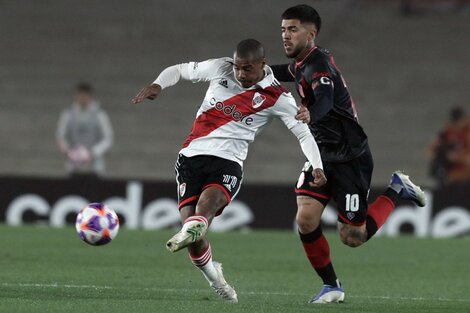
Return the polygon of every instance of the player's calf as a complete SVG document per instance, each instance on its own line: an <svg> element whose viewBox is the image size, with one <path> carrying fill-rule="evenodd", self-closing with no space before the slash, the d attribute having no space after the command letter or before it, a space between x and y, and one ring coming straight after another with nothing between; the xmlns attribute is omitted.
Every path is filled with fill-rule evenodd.
<svg viewBox="0 0 470 313"><path fill-rule="evenodd" d="M367 241L367 233L365 225L361 226L355 226L343 223L338 223L339 233L340 238L343 243L348 246L353 247L357 247L361 245Z"/></svg>

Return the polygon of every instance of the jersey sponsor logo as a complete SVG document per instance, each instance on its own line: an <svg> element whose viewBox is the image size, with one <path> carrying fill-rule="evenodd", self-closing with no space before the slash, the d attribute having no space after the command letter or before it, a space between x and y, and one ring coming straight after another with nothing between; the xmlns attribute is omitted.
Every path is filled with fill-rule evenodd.
<svg viewBox="0 0 470 313"><path fill-rule="evenodd" d="M228 88L228 83L227 79L221 78L223 79L220 79L218 83L220 84L218 85L224 86L222 87Z"/></svg>
<svg viewBox="0 0 470 313"><path fill-rule="evenodd" d="M210 105L214 107L215 109L224 113L224 114L232 117L234 121L241 122L248 126L252 124L253 120L254 119L250 117L246 117L249 115L244 115L240 111L236 110L237 108L236 104L229 105L225 105L223 101L217 101L214 97L210 99Z"/></svg>
<svg viewBox="0 0 470 313"><path fill-rule="evenodd" d="M224 99L223 102L218 100L214 97L205 101L205 105L210 106L210 108L200 113L197 117L193 125L191 132L183 144L183 148L187 147L196 139L207 136L214 131L229 123L235 122L239 122L256 129L261 127L255 123L256 114L275 105L280 96L286 90L282 88L269 87L263 89L263 93L266 97L266 101L257 109L252 107L252 98L256 90L249 90L236 94L231 97Z"/></svg>
<svg viewBox="0 0 470 313"><path fill-rule="evenodd" d="M256 92L253 97L252 104L255 109L260 107L266 99L266 96L263 95L258 92Z"/></svg>

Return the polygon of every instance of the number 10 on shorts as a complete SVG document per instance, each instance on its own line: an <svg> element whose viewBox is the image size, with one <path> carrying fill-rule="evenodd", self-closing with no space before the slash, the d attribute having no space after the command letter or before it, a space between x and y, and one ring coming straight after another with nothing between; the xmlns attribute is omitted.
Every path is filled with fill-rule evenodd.
<svg viewBox="0 0 470 313"><path fill-rule="evenodd" d="M358 194L346 194L346 211L355 212L357 212L359 209L359 198Z"/></svg>

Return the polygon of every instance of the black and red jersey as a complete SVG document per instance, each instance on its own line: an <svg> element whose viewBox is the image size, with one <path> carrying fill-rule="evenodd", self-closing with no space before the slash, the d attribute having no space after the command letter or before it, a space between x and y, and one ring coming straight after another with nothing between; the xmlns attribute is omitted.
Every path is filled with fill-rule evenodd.
<svg viewBox="0 0 470 313"><path fill-rule="evenodd" d="M294 82L303 104L307 106L311 117L310 128L318 144L323 160L333 162L343 162L351 160L361 155L367 148L367 136L358 122L355 106L345 82L330 53L325 49L315 46L303 60L299 62L294 61L289 64L271 66L275 77L280 81L287 81Z"/></svg>

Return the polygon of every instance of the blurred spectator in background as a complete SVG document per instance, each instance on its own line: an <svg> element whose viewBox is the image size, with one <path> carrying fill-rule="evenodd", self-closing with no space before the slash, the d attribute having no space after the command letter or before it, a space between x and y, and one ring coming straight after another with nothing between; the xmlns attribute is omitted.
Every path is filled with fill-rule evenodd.
<svg viewBox="0 0 470 313"><path fill-rule="evenodd" d="M431 176L437 180L440 184L444 183L448 183L466 181L470 181L470 119L461 106L452 108L450 115L450 120L439 133L430 146L429 150L431 157Z"/></svg>
<svg viewBox="0 0 470 313"><path fill-rule="evenodd" d="M76 89L75 102L61 113L56 134L58 143L60 149L67 157L66 166L66 170L69 174L76 175L95 175L99 176L105 174L105 168L104 153L111 147L113 140L113 130L107 114L100 106L94 97L93 87L89 84L85 83L80 83Z"/></svg>

